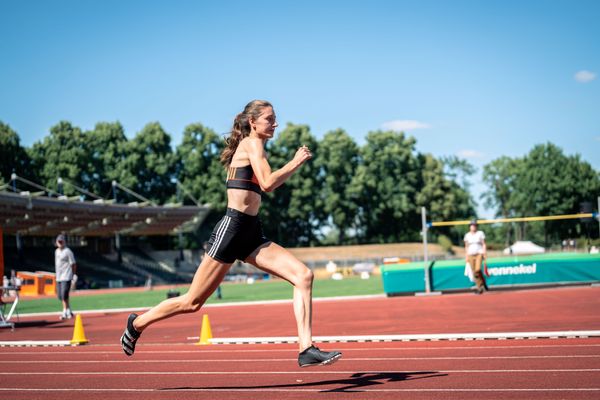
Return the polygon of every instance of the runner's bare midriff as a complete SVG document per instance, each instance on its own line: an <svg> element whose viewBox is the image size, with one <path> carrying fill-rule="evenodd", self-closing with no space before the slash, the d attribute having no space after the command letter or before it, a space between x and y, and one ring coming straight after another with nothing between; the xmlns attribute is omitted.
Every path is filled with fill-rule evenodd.
<svg viewBox="0 0 600 400"><path fill-rule="evenodd" d="M234 209L246 214L254 216L258 214L260 208L261 202L261 197L259 194L249 190L235 189L228 189L227 192L228 200L227 207Z"/></svg>

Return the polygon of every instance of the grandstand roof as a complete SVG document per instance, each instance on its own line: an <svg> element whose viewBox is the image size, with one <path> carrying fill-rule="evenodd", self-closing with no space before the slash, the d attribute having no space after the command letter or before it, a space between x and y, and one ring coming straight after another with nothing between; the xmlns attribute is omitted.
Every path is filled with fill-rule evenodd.
<svg viewBox="0 0 600 400"><path fill-rule="evenodd" d="M156 206L143 203L115 204L105 200L87 201L80 201L79 198L37 196L29 192L15 193L0 191L0 225L6 234L19 234L31 236L54 236L60 233L87 237L94 236L111 236L118 232L123 235L136 236L166 235L195 230L203 221L209 211L209 206L186 206L175 204Z"/></svg>

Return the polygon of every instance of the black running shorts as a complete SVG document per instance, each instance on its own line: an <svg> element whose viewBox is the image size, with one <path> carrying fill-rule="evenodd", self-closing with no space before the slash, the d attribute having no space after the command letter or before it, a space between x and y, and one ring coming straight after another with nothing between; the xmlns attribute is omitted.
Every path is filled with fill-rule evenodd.
<svg viewBox="0 0 600 400"><path fill-rule="evenodd" d="M56 290L58 299L62 301L65 300L69 300L69 295L71 283L71 281L57 281L56 284Z"/></svg>
<svg viewBox="0 0 600 400"><path fill-rule="evenodd" d="M214 229L209 240L208 245L207 255L219 261L226 263L232 263L238 259L244 261L255 250L262 245L271 241L264 236L262 226L258 217L245 214L235 209L227 208L226 214L219 222Z"/></svg>

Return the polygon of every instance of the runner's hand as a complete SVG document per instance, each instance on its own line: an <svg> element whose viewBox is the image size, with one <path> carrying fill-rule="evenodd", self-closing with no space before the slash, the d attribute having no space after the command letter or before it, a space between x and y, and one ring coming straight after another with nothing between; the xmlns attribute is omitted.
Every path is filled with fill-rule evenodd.
<svg viewBox="0 0 600 400"><path fill-rule="evenodd" d="M301 146L297 151L294 157L294 161L295 160L300 164L302 164L308 160L312 158L312 154L308 148L307 146Z"/></svg>

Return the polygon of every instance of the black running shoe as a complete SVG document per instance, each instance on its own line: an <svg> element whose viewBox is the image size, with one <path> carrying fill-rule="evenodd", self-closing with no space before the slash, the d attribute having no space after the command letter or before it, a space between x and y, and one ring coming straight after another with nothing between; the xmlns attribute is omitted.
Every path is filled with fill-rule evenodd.
<svg viewBox="0 0 600 400"><path fill-rule="evenodd" d="M141 333L136 330L133 325L133 321L137 318L137 314L131 313L128 318L126 328L121 338L121 342L122 348L126 355L130 356L134 354L136 341L140 337Z"/></svg>
<svg viewBox="0 0 600 400"><path fill-rule="evenodd" d="M298 359L298 363L300 367L306 367L322 365L329 365L337 361L342 355L342 353L337 351L330 352L326 352L322 351L314 345L312 345L300 353Z"/></svg>

